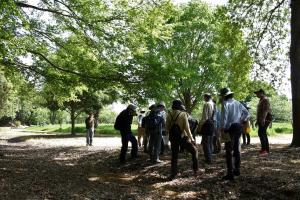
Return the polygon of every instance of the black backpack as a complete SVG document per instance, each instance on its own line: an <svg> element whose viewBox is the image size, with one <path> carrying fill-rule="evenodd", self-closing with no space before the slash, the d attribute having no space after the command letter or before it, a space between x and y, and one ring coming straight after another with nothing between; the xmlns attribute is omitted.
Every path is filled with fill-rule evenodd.
<svg viewBox="0 0 300 200"><path fill-rule="evenodd" d="M121 130L121 114L119 114L116 119L114 125L114 129L117 130Z"/></svg>
<svg viewBox="0 0 300 200"><path fill-rule="evenodd" d="M172 119L172 124L170 129L169 138L170 142L174 142L175 141L179 142L182 139L181 134L182 132L178 124L176 123L177 119L181 113L182 112L180 112L175 119L175 121L172 116L173 115L170 115Z"/></svg>
<svg viewBox="0 0 300 200"><path fill-rule="evenodd" d="M155 129L159 128L160 120L158 115L156 114L158 113L152 112L146 117L145 118L145 128L149 130L155 130Z"/></svg>

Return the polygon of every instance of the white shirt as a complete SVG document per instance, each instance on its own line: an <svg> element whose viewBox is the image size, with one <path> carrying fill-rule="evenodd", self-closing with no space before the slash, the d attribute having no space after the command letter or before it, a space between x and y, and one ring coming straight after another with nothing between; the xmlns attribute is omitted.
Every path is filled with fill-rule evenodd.
<svg viewBox="0 0 300 200"><path fill-rule="evenodd" d="M224 102L222 107L221 116L221 128L223 128L226 130L228 130L232 124L236 123L240 123L247 120L250 116L250 115L247 109L239 102L233 99L229 99L225 101Z"/></svg>

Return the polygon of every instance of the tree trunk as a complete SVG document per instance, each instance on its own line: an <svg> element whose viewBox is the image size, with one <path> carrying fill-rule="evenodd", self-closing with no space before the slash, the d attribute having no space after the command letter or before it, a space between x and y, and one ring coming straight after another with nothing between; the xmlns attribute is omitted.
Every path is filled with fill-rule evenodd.
<svg viewBox="0 0 300 200"><path fill-rule="evenodd" d="M55 124L56 120L56 111L51 110L53 111L50 112L50 122L53 126Z"/></svg>
<svg viewBox="0 0 300 200"><path fill-rule="evenodd" d="M290 53L291 75L292 97L293 107L293 135L292 146L300 147L300 1L298 0L291 0L291 42Z"/></svg>
<svg viewBox="0 0 300 200"><path fill-rule="evenodd" d="M95 125L94 125L96 129L98 127L99 123L99 121L100 109L99 109L95 112L94 116L95 120Z"/></svg>
<svg viewBox="0 0 300 200"><path fill-rule="evenodd" d="M71 104L70 109L71 124L71 135L75 136L75 119L76 119L74 106Z"/></svg>

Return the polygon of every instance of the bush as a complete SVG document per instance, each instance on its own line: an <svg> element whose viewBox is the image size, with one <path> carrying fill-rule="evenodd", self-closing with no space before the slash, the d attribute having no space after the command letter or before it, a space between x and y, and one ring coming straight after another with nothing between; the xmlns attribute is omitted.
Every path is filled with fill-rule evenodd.
<svg viewBox="0 0 300 200"><path fill-rule="evenodd" d="M21 126L21 121L17 120L18 121L15 121L16 128L17 127Z"/></svg>

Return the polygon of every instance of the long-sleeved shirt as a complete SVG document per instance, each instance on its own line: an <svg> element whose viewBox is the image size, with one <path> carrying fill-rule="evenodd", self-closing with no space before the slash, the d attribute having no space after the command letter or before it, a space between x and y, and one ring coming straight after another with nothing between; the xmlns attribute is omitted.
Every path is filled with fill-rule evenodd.
<svg viewBox="0 0 300 200"><path fill-rule="evenodd" d="M208 119L212 119L213 118L214 108L214 102L212 100L208 100L210 101L204 103L203 108L202 116L200 122L200 126L202 126L204 122Z"/></svg>
<svg viewBox="0 0 300 200"><path fill-rule="evenodd" d="M189 126L187 113L177 110L173 110L173 111L168 113L166 121L166 131L169 132L170 132L171 127L173 123L172 120L172 119L175 120L178 115L177 121L175 123L179 125L181 132L182 130L181 137L187 136L192 142L193 140L193 139ZM179 113L181 114L179 116L178 116Z"/></svg>
<svg viewBox="0 0 300 200"><path fill-rule="evenodd" d="M247 120L250 116L250 115L247 109L239 102L233 99L227 99L229 100L224 101L222 106L221 117L221 129L228 130L232 124L236 123L240 123Z"/></svg>
<svg viewBox="0 0 300 200"><path fill-rule="evenodd" d="M270 103L267 97L262 97L264 98L261 98L257 106L257 122L261 123L262 122L265 120L268 113L271 113L271 110Z"/></svg>

